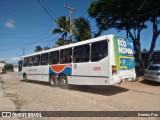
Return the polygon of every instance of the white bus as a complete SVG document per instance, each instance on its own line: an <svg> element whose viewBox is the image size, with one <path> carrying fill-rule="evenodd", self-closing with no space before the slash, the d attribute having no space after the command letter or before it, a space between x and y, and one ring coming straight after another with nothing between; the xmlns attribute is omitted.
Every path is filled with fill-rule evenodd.
<svg viewBox="0 0 160 120"><path fill-rule="evenodd" d="M108 35L100 37L80 42L59 47L35 53L28 55L22 56L19 61L19 68L23 75L23 79L32 80L36 80L49 82L51 86L59 86L64 88L68 88L68 84L75 85L111 85L125 81L134 81L136 77L135 70L135 63L133 53L133 45L132 40L121 37L113 35Z"/></svg>

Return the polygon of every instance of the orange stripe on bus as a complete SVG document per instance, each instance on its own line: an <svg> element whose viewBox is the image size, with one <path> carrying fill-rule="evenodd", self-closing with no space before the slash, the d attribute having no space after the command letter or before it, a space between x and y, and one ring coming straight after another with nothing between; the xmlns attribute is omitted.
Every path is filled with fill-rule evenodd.
<svg viewBox="0 0 160 120"><path fill-rule="evenodd" d="M63 70L66 66L68 66L72 67L72 64L68 64L64 65L60 65L50 66L55 72L59 72Z"/></svg>

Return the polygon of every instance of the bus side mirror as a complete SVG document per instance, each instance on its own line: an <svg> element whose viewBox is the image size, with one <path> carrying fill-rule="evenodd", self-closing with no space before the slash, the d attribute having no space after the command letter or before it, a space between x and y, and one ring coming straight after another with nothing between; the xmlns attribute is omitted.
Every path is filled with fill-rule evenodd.
<svg viewBox="0 0 160 120"><path fill-rule="evenodd" d="M20 59L18 62L19 67L18 65L19 71L23 70L22 69L22 61Z"/></svg>

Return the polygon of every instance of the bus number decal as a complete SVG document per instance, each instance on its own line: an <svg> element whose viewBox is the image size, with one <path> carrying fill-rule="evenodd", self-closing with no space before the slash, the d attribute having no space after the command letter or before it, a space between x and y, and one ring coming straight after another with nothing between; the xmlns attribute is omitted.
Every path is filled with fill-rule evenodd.
<svg viewBox="0 0 160 120"><path fill-rule="evenodd" d="M29 69L27 70L31 72L32 70L33 72L38 70L36 69Z"/></svg>
<svg viewBox="0 0 160 120"><path fill-rule="evenodd" d="M93 71L101 71L101 67L93 67Z"/></svg>

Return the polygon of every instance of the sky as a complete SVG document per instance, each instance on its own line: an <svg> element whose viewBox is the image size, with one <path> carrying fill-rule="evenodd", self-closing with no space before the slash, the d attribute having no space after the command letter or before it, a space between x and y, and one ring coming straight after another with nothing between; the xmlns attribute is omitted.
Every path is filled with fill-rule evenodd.
<svg viewBox="0 0 160 120"><path fill-rule="evenodd" d="M87 10L90 4L93 0L41 0L44 4L48 6L51 17L47 13L39 3L38 0L0 0L0 61L5 61L8 63L17 64L18 58L24 54L30 54L34 52L35 47L39 45L39 46L43 47L48 46L52 47L56 44L55 43L60 36L57 34L58 35L53 35L51 31L57 27L53 21L62 16L66 16L69 17L69 10L65 8L64 9L64 4L68 5L74 8L76 8L79 10L73 11L73 19L75 18L82 17L86 18L90 21L91 25L91 31L93 32L97 31L96 23L95 20L90 18L87 12ZM141 39L141 43L142 49L144 48L149 49L150 47L150 43L152 35L152 31L151 29L152 27L150 23L147 23L148 27L148 29L147 29L142 32ZM125 37L126 37L126 35L125 31L122 31L118 32L115 30L111 29L111 30L103 32L103 34L101 35L114 34L119 35ZM156 50L160 49L160 37L158 37L156 45Z"/></svg>

